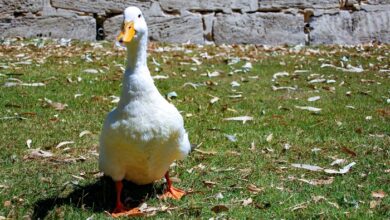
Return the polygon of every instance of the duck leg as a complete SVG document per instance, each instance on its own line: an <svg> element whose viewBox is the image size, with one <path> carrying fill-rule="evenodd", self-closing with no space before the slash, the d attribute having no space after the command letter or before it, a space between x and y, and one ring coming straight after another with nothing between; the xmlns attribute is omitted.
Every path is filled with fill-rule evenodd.
<svg viewBox="0 0 390 220"><path fill-rule="evenodd" d="M170 198L174 199L179 200L186 194L186 192L180 189L176 188L173 186L171 181L169 177L169 171L167 171L165 175L166 180L167 184L167 188L164 193L164 194L159 197L161 199Z"/></svg>
<svg viewBox="0 0 390 220"><path fill-rule="evenodd" d="M114 210L111 214L112 217L131 216L138 216L144 214L138 208L128 209L125 207L121 201L121 193L123 188L123 184L122 181L117 181L115 182L116 190L116 206Z"/></svg>

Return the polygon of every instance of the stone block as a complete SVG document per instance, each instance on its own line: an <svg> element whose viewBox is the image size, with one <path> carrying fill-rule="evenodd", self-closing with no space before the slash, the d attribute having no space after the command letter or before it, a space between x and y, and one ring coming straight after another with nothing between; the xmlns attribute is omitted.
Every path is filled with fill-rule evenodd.
<svg viewBox="0 0 390 220"><path fill-rule="evenodd" d="M318 17L314 17L310 25L313 29L311 33L311 42L314 44L355 44L377 40L381 42L390 42L390 10L384 10L382 11L358 11L352 13L348 11L341 11L337 14L325 15Z"/></svg>
<svg viewBox="0 0 390 220"><path fill-rule="evenodd" d="M219 11L221 12L230 13L234 10L238 10L242 12L255 11L257 10L258 3L257 0L215 0L211 1L207 0L194 0L188 1L166 0L159 0L160 3L163 10L170 13L180 13L184 14L188 11L211 12L215 12Z"/></svg>
<svg viewBox="0 0 390 220"><path fill-rule="evenodd" d="M303 30L304 26L304 22L303 15L298 15L279 13L254 13L252 14L236 14L232 15L222 14L218 14L214 24L214 39L217 44L228 43L228 44L237 43L250 44L248 43L274 45L283 43L292 44L298 44L306 42Z"/></svg>
<svg viewBox="0 0 390 220"><path fill-rule="evenodd" d="M174 16L152 17L146 18L149 30L149 39L162 42L180 43L188 42L201 44L204 43L203 30L202 23L202 19L201 15L195 14L197 15ZM108 19L104 23L104 27L107 39L111 40L115 39L115 37L119 32L120 27L123 20L123 16L119 15Z"/></svg>
<svg viewBox="0 0 390 220"><path fill-rule="evenodd" d="M96 36L96 26L94 17L84 16L71 15L65 16L66 15L58 16L29 16L31 17L6 18L0 19L0 37L12 37L16 36L27 37L38 37L67 38L87 40L95 40Z"/></svg>
<svg viewBox="0 0 390 220"><path fill-rule="evenodd" d="M0 17L4 17L4 14L27 13L30 12L35 13L43 9L44 1L45 0L0 0Z"/></svg>
<svg viewBox="0 0 390 220"><path fill-rule="evenodd" d="M117 16L111 17L105 20L103 24L103 26L106 37L105 39L112 40L116 39L115 38L119 33L123 19L123 15L119 15Z"/></svg>
<svg viewBox="0 0 390 220"><path fill-rule="evenodd" d="M373 40L376 40L380 42L390 42L390 10L386 10L382 11L378 11L368 12L361 11L353 13L353 21L354 27L352 32L354 36L358 42L369 42Z"/></svg>
<svg viewBox="0 0 390 220"><path fill-rule="evenodd" d="M189 15L169 17L158 17L152 18L148 20L149 34L150 39L157 41L165 42L169 42L184 43L189 42L199 44L204 44L203 30L202 19L201 15L197 14L192 14L194 15Z"/></svg>
<svg viewBox="0 0 390 220"><path fill-rule="evenodd" d="M126 7L131 6L137 6L142 10L146 10L151 7L152 1L136 0L93 0L95 1L87 0L51 0L52 7L73 10L91 13L104 14L121 14Z"/></svg>
<svg viewBox="0 0 390 220"><path fill-rule="evenodd" d="M270 11L274 10L274 11L286 9L291 8L302 8L300 9L309 8L332 8L339 7L339 0L259 0L259 10L262 11Z"/></svg>
<svg viewBox="0 0 390 220"><path fill-rule="evenodd" d="M363 3L376 5L380 4L384 5L382 4L390 4L390 0L362 0L361 2Z"/></svg>

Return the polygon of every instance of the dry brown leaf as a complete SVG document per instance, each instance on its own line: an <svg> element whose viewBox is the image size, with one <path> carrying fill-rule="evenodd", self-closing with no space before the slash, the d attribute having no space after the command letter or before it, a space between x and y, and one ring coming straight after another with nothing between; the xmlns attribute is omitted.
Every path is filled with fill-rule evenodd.
<svg viewBox="0 0 390 220"><path fill-rule="evenodd" d="M340 208L338 204L334 202L331 202L327 201L327 203L333 206L338 209Z"/></svg>
<svg viewBox="0 0 390 220"><path fill-rule="evenodd" d="M48 106L52 107L53 108L58 111L64 110L67 107L69 106L66 104L61 103L57 102L53 102L52 100L45 98L44 99L44 100Z"/></svg>
<svg viewBox="0 0 390 220"><path fill-rule="evenodd" d="M375 209L379 204L380 206L381 201L382 200L374 200L370 201L370 209Z"/></svg>
<svg viewBox="0 0 390 220"><path fill-rule="evenodd" d="M203 183L206 187L210 188L218 184L216 182L204 180Z"/></svg>
<svg viewBox="0 0 390 220"><path fill-rule="evenodd" d="M212 206L211 210L216 213L225 212L229 210L229 208L227 206L223 205L217 205L213 207Z"/></svg>
<svg viewBox="0 0 390 220"><path fill-rule="evenodd" d="M247 187L248 190L253 193L256 194L261 192L264 191L264 188L259 188L255 185L253 184L249 184Z"/></svg>
<svg viewBox="0 0 390 220"><path fill-rule="evenodd" d="M341 148L341 151L350 155L354 157L358 156L357 155L357 153L348 148L344 146Z"/></svg>
<svg viewBox="0 0 390 220"><path fill-rule="evenodd" d="M374 198L381 199L385 197L386 195L386 194L383 190L379 190L377 191L373 191L371 194L372 197Z"/></svg>
<svg viewBox="0 0 390 220"><path fill-rule="evenodd" d="M291 211L294 211L307 208L307 202L303 202L303 203L298 204L289 208Z"/></svg>
<svg viewBox="0 0 390 220"><path fill-rule="evenodd" d="M316 203L321 202L319 201L327 200L324 196L312 196L312 200Z"/></svg>
<svg viewBox="0 0 390 220"><path fill-rule="evenodd" d="M4 201L3 205L5 206L3 207L10 207L12 203L10 202L12 201L6 200L8 201Z"/></svg>
<svg viewBox="0 0 390 220"><path fill-rule="evenodd" d="M198 149L194 149L194 151L195 151L202 154L207 155L215 155L218 153L214 151L205 151Z"/></svg>

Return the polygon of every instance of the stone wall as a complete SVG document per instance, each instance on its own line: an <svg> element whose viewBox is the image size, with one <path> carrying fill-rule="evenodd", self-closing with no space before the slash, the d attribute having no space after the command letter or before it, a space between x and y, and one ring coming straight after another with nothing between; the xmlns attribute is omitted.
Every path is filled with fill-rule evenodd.
<svg viewBox="0 0 390 220"><path fill-rule="evenodd" d="M151 40L166 42L182 42L203 43L214 42L218 44L227 43L286 44L355 44L364 42L375 41L390 43L390 0L244 0L101 0L0 0L0 37L9 37L13 36L32 37L38 36L58 38L69 38L86 40L113 39L120 27L123 9L131 5L137 6L143 10L149 27Z"/></svg>

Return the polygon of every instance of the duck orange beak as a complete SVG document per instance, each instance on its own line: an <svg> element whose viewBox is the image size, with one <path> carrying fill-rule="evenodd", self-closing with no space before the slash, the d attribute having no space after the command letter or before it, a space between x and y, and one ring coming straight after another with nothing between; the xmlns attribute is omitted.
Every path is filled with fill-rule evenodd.
<svg viewBox="0 0 390 220"><path fill-rule="evenodd" d="M120 33L117 37L117 41L121 43L130 43L133 38L135 34L134 23L133 21L127 22L126 21L122 24L122 28Z"/></svg>

